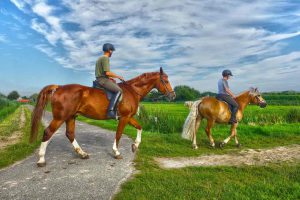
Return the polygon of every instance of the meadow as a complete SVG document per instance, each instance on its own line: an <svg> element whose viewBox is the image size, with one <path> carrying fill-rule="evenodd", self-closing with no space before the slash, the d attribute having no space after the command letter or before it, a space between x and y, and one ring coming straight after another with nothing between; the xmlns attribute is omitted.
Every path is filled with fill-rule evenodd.
<svg viewBox="0 0 300 200"><path fill-rule="evenodd" d="M191 141L182 139L180 135L184 121L189 111L182 103L143 103L141 106L140 115L136 117L143 127L142 142L135 160L135 166L138 172L134 177L127 182L123 184L122 189L115 197L115 199L299 199L300 195L300 167L299 163L277 163L264 166L218 167L190 167L179 169L161 169L154 160L155 157L172 157L183 156L190 157L208 154L216 154L237 153L244 149L257 149L296 144L300 144L300 106L268 106L264 109L254 106L247 106L243 121L239 124L238 131L239 140L243 146L240 149L236 148L232 140L223 150L218 148L213 149L209 148L209 143L204 130L207 121L202 122L197 138L199 149L194 151L191 147ZM229 125L216 125L213 130L213 136L216 141L221 141L229 135ZM95 121L80 116L78 119L108 129L116 130L116 121ZM124 133L135 139L136 135L136 130L128 125Z"/></svg>

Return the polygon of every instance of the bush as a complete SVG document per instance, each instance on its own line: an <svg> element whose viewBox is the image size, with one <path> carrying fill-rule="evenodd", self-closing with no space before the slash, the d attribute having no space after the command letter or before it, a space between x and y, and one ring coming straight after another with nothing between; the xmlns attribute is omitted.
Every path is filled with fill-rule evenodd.
<svg viewBox="0 0 300 200"><path fill-rule="evenodd" d="M295 123L300 122L300 110L296 109L290 109L286 115L286 118L287 122L291 123Z"/></svg>

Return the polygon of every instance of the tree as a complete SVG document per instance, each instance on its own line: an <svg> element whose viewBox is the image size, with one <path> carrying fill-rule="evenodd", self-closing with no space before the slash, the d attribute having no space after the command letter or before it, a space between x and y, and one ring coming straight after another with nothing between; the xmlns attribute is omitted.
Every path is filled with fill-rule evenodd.
<svg viewBox="0 0 300 200"><path fill-rule="evenodd" d="M20 96L18 92L17 91L13 91L9 93L7 97L9 100L17 100Z"/></svg>
<svg viewBox="0 0 300 200"><path fill-rule="evenodd" d="M36 93L32 94L29 98L32 102L36 102L38 97L38 95L39 94Z"/></svg>
<svg viewBox="0 0 300 200"><path fill-rule="evenodd" d="M0 98L6 98L6 96L2 93L0 93Z"/></svg>
<svg viewBox="0 0 300 200"><path fill-rule="evenodd" d="M176 101L182 101L191 100L195 100L200 97L200 92L197 90L188 86L184 85L179 85L181 86L176 86L174 89L174 90L176 94Z"/></svg>

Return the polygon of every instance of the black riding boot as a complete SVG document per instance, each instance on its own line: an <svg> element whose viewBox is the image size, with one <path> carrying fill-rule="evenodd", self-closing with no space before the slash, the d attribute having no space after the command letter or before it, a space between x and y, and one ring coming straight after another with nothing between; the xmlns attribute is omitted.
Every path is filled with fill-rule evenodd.
<svg viewBox="0 0 300 200"><path fill-rule="evenodd" d="M115 92L110 100L109 106L108 108L108 112L107 114L108 118L116 119L117 115L116 117L116 108L115 108L118 101L121 95L121 92L117 92L116 94Z"/></svg>
<svg viewBox="0 0 300 200"><path fill-rule="evenodd" d="M237 123L236 116L236 114L238 110L238 108L230 106L231 108L231 117L229 121L229 124L232 124Z"/></svg>

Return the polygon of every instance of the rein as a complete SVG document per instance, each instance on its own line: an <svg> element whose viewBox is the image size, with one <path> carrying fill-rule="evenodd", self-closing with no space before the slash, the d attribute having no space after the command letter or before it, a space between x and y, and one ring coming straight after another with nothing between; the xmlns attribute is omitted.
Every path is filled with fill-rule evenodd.
<svg viewBox="0 0 300 200"><path fill-rule="evenodd" d="M167 93L162 95L155 99L161 99L159 98L167 97L172 93L174 93L173 89L172 91L169 91L165 82L163 79L161 73L160 76L160 81L163 85L165 89L167 92ZM122 80L121 81L122 83L128 86L130 86L130 88L138 95L141 97L142 97L144 96L140 94L132 87L131 86L132 85L129 85L126 81Z"/></svg>

